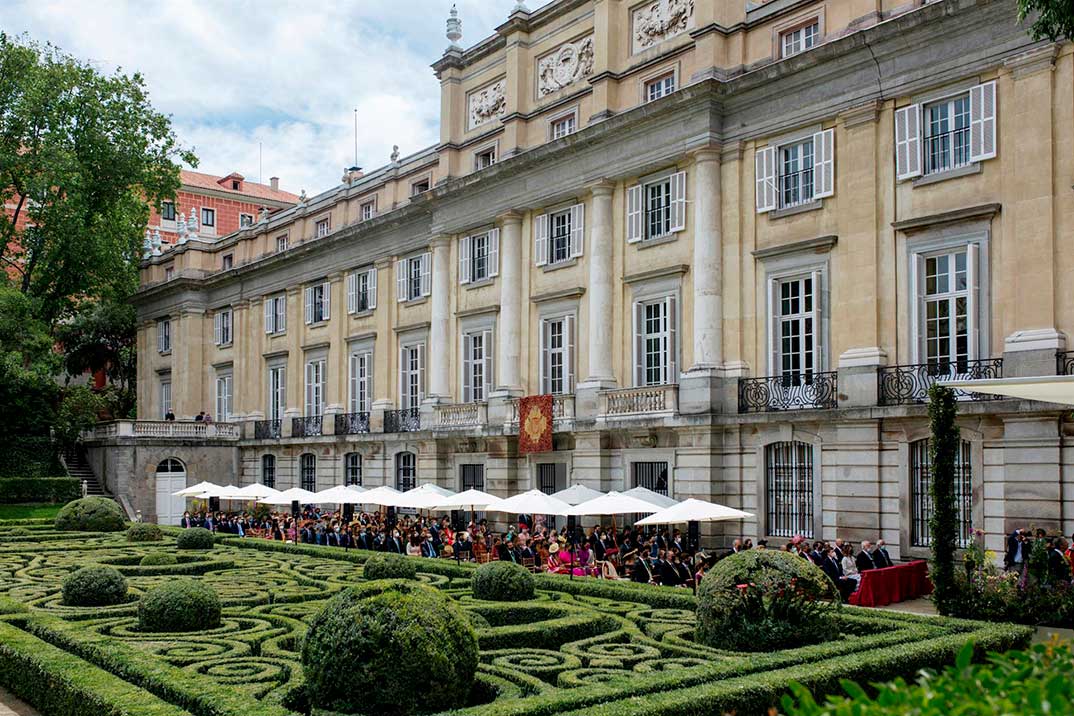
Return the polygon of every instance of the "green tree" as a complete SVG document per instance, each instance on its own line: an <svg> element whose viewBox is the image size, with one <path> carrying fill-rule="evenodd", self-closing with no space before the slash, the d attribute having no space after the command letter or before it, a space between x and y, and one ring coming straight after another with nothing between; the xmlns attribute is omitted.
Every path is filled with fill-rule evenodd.
<svg viewBox="0 0 1074 716"><path fill-rule="evenodd" d="M105 407L105 400L85 385L75 385L70 387L66 390L53 423L53 431L57 439L64 445L74 445L83 431L92 427L97 421L99 415Z"/></svg>
<svg viewBox="0 0 1074 716"><path fill-rule="evenodd" d="M169 118L152 109L141 75L117 72L107 75L53 47L0 33L0 201L13 209L0 214L0 260L21 291L37 299L40 318L52 326L82 299L125 298L137 287L137 267L150 204L172 197L179 185L179 159L195 165L194 155L178 146Z"/></svg>
<svg viewBox="0 0 1074 716"><path fill-rule="evenodd" d="M136 312L129 304L110 299L103 299L95 302L85 302L78 307L72 317L57 328L57 340L63 346L65 370L72 377L103 371L112 389L113 404L109 406L115 417L126 417L135 405L136 361Z"/></svg>
<svg viewBox="0 0 1074 716"><path fill-rule="evenodd" d="M928 410L931 435L929 445L931 468L930 497L932 501L932 514L930 518L930 537L932 556L930 568L930 576L934 586L933 600L941 614L948 615L957 589L954 566L959 527L955 490L956 464L960 443L960 431L955 422L957 411L955 396L952 390L937 384L930 386Z"/></svg>
<svg viewBox="0 0 1074 716"><path fill-rule="evenodd" d="M55 377L61 367L61 357L56 351L47 325L36 318L37 308L34 299L0 281L0 415L5 416L0 422L0 439L16 435L47 435L54 413L59 390Z"/></svg>
<svg viewBox="0 0 1074 716"><path fill-rule="evenodd" d="M1030 28L1030 33L1034 40L1041 40L1046 38L1054 42L1064 38L1069 39L1074 39L1074 0L1019 0L1019 21L1024 23L1029 16L1033 18Z"/></svg>

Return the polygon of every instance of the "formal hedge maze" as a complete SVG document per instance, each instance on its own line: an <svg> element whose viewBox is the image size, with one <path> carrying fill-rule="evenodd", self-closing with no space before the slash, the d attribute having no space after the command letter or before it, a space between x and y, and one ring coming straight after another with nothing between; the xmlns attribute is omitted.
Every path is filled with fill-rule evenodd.
<svg viewBox="0 0 1074 716"><path fill-rule="evenodd" d="M362 563L370 553L225 538L209 551L177 551L172 531L159 543L127 543L121 535L59 533L44 524L18 527L0 526L0 683L46 712L70 714L265 715L309 713L299 655L306 625L334 593L363 580ZM687 591L539 574L535 599L522 602L485 602L472 598L469 585L473 568L448 561L419 560L417 578L456 599L476 627L481 659L471 703L452 713L476 716L591 714L763 713L796 680L819 692L838 690L838 679L878 680L949 662L965 641L974 640L982 652L1019 646L1029 637L1026 628L920 617L848 608L840 615L842 637L832 642L767 653L726 653L694 643L695 600ZM184 633L149 633L138 630L137 598L148 589L181 576L203 581L215 588L224 606L220 627ZM106 607L72 607L63 605L59 586L65 575L88 564L112 565L128 578L129 601ZM162 550L177 555L177 564L140 566L141 557Z"/></svg>

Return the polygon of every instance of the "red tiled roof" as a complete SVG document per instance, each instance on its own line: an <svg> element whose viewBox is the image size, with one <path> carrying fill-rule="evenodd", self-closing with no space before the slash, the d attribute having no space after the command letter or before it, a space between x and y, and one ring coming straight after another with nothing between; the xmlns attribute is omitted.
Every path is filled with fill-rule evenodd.
<svg viewBox="0 0 1074 716"><path fill-rule="evenodd" d="M225 192L257 199L264 199L289 203L297 203L300 196L281 190L274 190L269 186L247 180L243 180L243 191L231 190L227 183L220 184L221 177L205 173L187 170L181 170L181 181L183 185L196 188Z"/></svg>

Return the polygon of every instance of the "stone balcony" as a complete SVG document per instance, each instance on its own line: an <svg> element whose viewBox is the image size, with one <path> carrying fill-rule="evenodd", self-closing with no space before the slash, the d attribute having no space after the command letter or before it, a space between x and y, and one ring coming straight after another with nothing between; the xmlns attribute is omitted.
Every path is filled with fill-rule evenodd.
<svg viewBox="0 0 1074 716"><path fill-rule="evenodd" d="M83 434L85 440L105 440L122 438L209 440L238 440L241 435L240 425L236 423L224 423L193 421L159 421L137 420L119 420L98 424Z"/></svg>
<svg viewBox="0 0 1074 716"><path fill-rule="evenodd" d="M435 406L433 429L442 431L449 430L460 430L482 428L488 424L488 410L487 403L481 402L468 403L440 405Z"/></svg>
<svg viewBox="0 0 1074 716"><path fill-rule="evenodd" d="M673 416L678 413L678 384L673 384L661 385L603 391L599 394L598 405L598 418L613 420Z"/></svg>

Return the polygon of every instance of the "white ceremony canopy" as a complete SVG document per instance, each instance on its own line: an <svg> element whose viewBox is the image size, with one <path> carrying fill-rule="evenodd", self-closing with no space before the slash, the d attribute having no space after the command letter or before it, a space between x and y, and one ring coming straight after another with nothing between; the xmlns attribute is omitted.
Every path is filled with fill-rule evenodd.
<svg viewBox="0 0 1074 716"><path fill-rule="evenodd" d="M289 505L296 500L301 504L314 504L318 502L317 495L314 493L297 487L291 488L262 500L263 503L273 505Z"/></svg>
<svg viewBox="0 0 1074 716"><path fill-rule="evenodd" d="M441 501L454 496L455 492L432 483L425 483L401 494L398 506L402 507L431 510L436 508Z"/></svg>
<svg viewBox="0 0 1074 716"><path fill-rule="evenodd" d="M469 509L474 510L483 509L488 505L501 499L488 493L474 489L470 489L449 497L445 497L435 505L436 509L450 510L457 509Z"/></svg>
<svg viewBox="0 0 1074 716"><path fill-rule="evenodd" d="M678 501L670 497L641 486L639 486L622 492L621 494L637 498L653 504L662 509L676 505Z"/></svg>
<svg viewBox="0 0 1074 716"><path fill-rule="evenodd" d="M553 497L570 505L577 505L601 496L605 494L581 484L574 484L569 487L552 494Z"/></svg>
<svg viewBox="0 0 1074 716"><path fill-rule="evenodd" d="M363 493L361 503L364 504L388 507L399 507L403 493L390 486L385 485L370 489Z"/></svg>
<svg viewBox="0 0 1074 716"><path fill-rule="evenodd" d="M650 513L657 512L661 509L654 504L635 497L613 491L570 508L568 515L579 516L616 515L638 513Z"/></svg>
<svg viewBox="0 0 1074 716"><path fill-rule="evenodd" d="M241 498L250 499L259 501L265 498L278 494L279 490L257 483L238 489L236 495Z"/></svg>
<svg viewBox="0 0 1074 716"><path fill-rule="evenodd" d="M197 484L180 490L173 493L173 496L177 496L192 497L204 493L207 489L220 487L208 481L203 481Z"/></svg>
<svg viewBox="0 0 1074 716"><path fill-rule="evenodd" d="M1005 396L1059 404L1074 405L1074 376L1042 376L1040 377L1006 378L940 381L942 385L956 390L988 394L996 394Z"/></svg>
<svg viewBox="0 0 1074 716"><path fill-rule="evenodd" d="M364 488L357 486L335 486L315 493L316 503L321 504L363 504L363 498Z"/></svg>
<svg viewBox="0 0 1074 716"><path fill-rule="evenodd" d="M217 497L223 499L231 499L231 497L238 489L235 485L229 484L225 486L220 486L211 484L201 492L194 495L195 497L203 499Z"/></svg>
<svg viewBox="0 0 1074 716"><path fill-rule="evenodd" d="M725 506L701 500L691 498L640 520L634 524L639 525L649 525L672 524L695 522L708 522L743 519L753 517L753 514Z"/></svg>
<svg viewBox="0 0 1074 716"><path fill-rule="evenodd" d="M485 506L486 511L501 512L511 514L539 514L566 516L571 507L569 504L551 495L546 494L537 489L533 489L528 491L508 498L502 499Z"/></svg>

